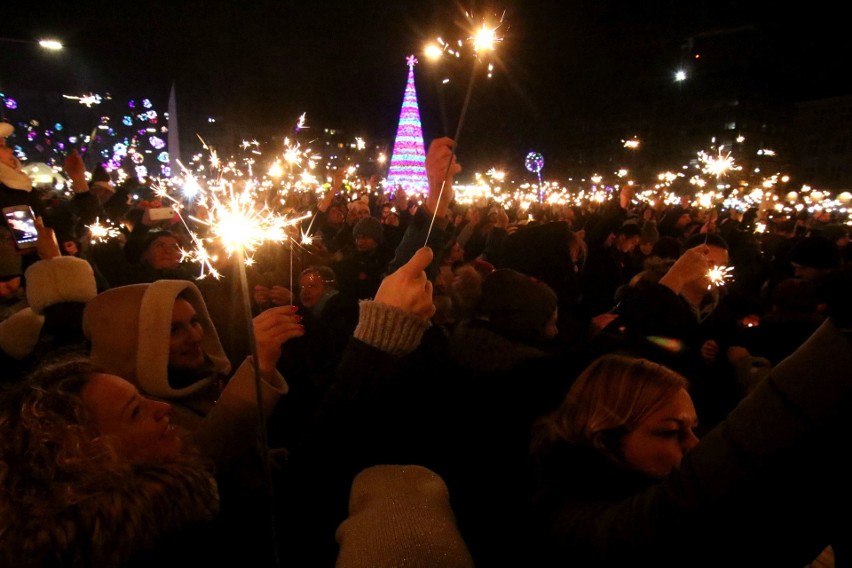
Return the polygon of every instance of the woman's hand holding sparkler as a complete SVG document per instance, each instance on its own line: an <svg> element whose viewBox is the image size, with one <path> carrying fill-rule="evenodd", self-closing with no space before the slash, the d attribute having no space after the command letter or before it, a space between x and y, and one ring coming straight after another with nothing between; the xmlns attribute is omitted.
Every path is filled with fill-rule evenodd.
<svg viewBox="0 0 852 568"><path fill-rule="evenodd" d="M276 371L276 366L281 354L281 346L290 339L304 335L304 326L300 323L302 318L296 312L298 307L290 305L267 309L252 320L253 329L257 350L257 367L261 377L268 382Z"/></svg>
<svg viewBox="0 0 852 568"><path fill-rule="evenodd" d="M433 251L427 247L421 247L408 262L391 274L384 278L374 298L376 302L396 307L408 312L417 314L427 319L432 317L436 310L432 300L432 283L428 280L425 271L433 259Z"/></svg>

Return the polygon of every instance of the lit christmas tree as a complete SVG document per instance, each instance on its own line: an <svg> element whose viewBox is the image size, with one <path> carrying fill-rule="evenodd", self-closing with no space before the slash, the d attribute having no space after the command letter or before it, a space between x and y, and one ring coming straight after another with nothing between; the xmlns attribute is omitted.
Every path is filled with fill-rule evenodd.
<svg viewBox="0 0 852 568"><path fill-rule="evenodd" d="M425 166L425 153L420 116L414 80L414 74L413 67L418 63L413 54L405 58L409 69L408 78L386 183L390 191L395 191L400 185L408 194L415 193L423 195L428 194L428 182Z"/></svg>

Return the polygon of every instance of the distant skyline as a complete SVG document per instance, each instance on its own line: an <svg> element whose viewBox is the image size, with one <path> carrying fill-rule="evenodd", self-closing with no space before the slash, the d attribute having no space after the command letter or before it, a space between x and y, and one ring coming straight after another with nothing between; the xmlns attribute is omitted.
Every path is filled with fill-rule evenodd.
<svg viewBox="0 0 852 568"><path fill-rule="evenodd" d="M478 16L506 14L492 79L478 76L458 152L502 149L521 160L526 148L558 153L560 135L572 128L576 118L593 119L634 96L637 104L673 88L673 75L681 61L681 48L688 36L753 27L784 77L777 77L779 96L797 100L852 94L848 69L852 46L837 7L810 2L786 13L780 5L725 0L692 2L657 0L641 2L515 0L499 4L414 1L297 2L293 0L217 1L156 1L146 2L39 2L38 10L20 2L4 8L2 37L28 39L54 35L67 44L65 52L43 55L33 47L0 40L0 89L103 90L126 93L160 91L164 102L174 81L183 125L210 115L226 125L286 132L304 111L311 126L339 127L392 145L406 81L405 57L413 52L421 62L414 70L426 139L454 132L472 62L459 60L450 68L438 69L421 55L426 41L440 36L448 40L464 37L462 5ZM442 125L442 102L448 125Z"/></svg>

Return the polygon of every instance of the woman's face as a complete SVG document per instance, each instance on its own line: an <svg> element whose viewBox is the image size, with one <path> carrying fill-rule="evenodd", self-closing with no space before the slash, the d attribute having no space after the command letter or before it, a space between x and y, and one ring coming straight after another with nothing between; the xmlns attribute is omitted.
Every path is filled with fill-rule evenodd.
<svg viewBox="0 0 852 568"><path fill-rule="evenodd" d="M100 434L115 440L119 451L132 463L139 464L165 463L174 460L181 451L182 441L175 427L170 424L171 405L166 403L142 397L132 384L118 376L107 374L95 374L90 379L80 395L84 404L94 417L95 425Z"/></svg>
<svg viewBox="0 0 852 568"><path fill-rule="evenodd" d="M654 477L663 477L679 465L684 454L699 442L694 433L698 420L692 400L686 390L680 389L674 396L664 402L635 429L622 439L622 449L626 463L630 466Z"/></svg>
<svg viewBox="0 0 852 568"><path fill-rule="evenodd" d="M202 325L193 306L181 297L175 300L172 317L169 345L169 367L176 369L193 370L200 368L205 364L205 356L202 346L202 341L204 333Z"/></svg>

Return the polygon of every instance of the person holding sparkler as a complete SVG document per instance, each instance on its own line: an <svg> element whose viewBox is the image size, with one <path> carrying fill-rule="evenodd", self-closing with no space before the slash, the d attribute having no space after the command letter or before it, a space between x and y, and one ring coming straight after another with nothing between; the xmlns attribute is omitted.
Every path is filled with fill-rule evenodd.
<svg viewBox="0 0 852 568"><path fill-rule="evenodd" d="M252 320L258 348L258 361L246 358L232 375L232 365L226 356L200 291L191 281L159 280L152 283L116 287L101 293L87 304L83 317L83 329L91 344L92 362L132 382L145 395L173 403L175 408L174 424L187 434L191 434L200 448L216 462L220 469L234 468L249 455L256 442L257 430L257 401L254 390L254 365L259 367L266 417L280 397L287 393L288 385L276 369L283 343L304 333L294 306L281 306L264 311Z"/></svg>
<svg viewBox="0 0 852 568"><path fill-rule="evenodd" d="M778 365L710 432L696 440L696 420L704 420L699 410L697 417L683 376L646 359L609 355L595 361L574 384L557 411L542 421L534 453L539 465L540 484L535 499L534 532L540 538L531 544L529 566L809 566L831 544L839 566L844 565L849 537L848 524L836 515L850 504L848 457L843 450L849 435L847 424L852 389L852 305L848 292L852 283L852 269L834 273L828 285L829 317L805 343ZM690 250L680 267L706 268L704 249Z"/></svg>
<svg viewBox="0 0 852 568"><path fill-rule="evenodd" d="M724 357L727 346L733 344L737 328L736 319L724 299L722 288L729 274L727 242L713 233L695 236L687 243L688 247L658 282L642 280L621 290L619 303L612 309L613 320L592 340L601 349L610 342L609 348L665 364L689 379L692 385L692 395L701 418L701 431L705 432L723 418L739 399L734 370Z"/></svg>

